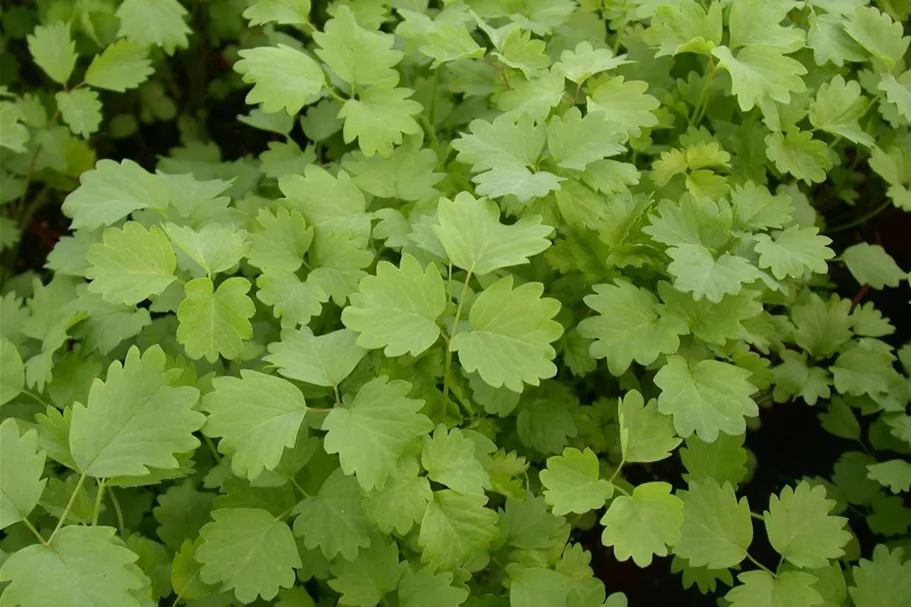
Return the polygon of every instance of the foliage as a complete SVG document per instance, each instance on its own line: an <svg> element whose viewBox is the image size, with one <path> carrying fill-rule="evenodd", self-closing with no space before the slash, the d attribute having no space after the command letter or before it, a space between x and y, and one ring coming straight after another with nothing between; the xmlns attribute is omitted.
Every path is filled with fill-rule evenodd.
<svg viewBox="0 0 911 607"><path fill-rule="evenodd" d="M911 605L908 492L911 487L911 346L896 343L895 328L874 306L839 296L835 276L843 266L864 291L896 288L910 277L880 244L835 238L889 207L911 212L911 81L907 2L854 0L525 0L489 1L113 0L41 2L2 11L3 87L0 91L0 242L5 252L1 332L0 589L3 605L174 605L619 607L627 600L594 574L590 547L643 567L668 559L684 583L735 607ZM828 477L792 478L759 501L743 491L758 463L743 446L766 410L815 406L823 429L857 445L841 455ZM39 273L19 262L35 214L58 203L71 224ZM177 135L178 146L128 158L158 128ZM231 132L218 115L238 93L252 106ZM240 153L229 154L220 131L239 133ZM212 72L213 57L233 68ZM581 544L591 531L602 546Z"/></svg>

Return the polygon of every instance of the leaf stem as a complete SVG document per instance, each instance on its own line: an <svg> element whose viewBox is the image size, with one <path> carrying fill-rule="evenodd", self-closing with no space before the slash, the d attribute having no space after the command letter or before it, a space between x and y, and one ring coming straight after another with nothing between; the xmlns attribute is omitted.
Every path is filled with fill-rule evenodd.
<svg viewBox="0 0 911 607"><path fill-rule="evenodd" d="M101 478L98 482L97 492L94 504L91 526L97 526L101 510L102 501L104 496L106 481L107 479Z"/></svg>
<svg viewBox="0 0 911 607"><path fill-rule="evenodd" d="M717 70L717 65L715 64L714 57L710 57L709 60L710 69L702 88L698 102L694 109L689 121L689 125L698 125L703 119L708 106L708 100L710 92L710 88Z"/></svg>
<svg viewBox="0 0 911 607"><path fill-rule="evenodd" d="M763 521L765 520L763 516L759 514L752 512L750 512L750 516L755 519L758 520Z"/></svg>
<svg viewBox="0 0 911 607"><path fill-rule="evenodd" d="M86 478L86 473L83 472L78 479L73 492L59 520L50 537L47 541L47 545L51 543L58 532L63 526L67 517L75 502L78 493L81 489Z"/></svg>
<svg viewBox="0 0 911 607"><path fill-rule="evenodd" d="M25 525L35 536L42 545L46 547L50 547L49 542L45 540L34 526L29 522L27 518L23 518L22 521Z"/></svg>
<svg viewBox="0 0 911 607"><path fill-rule="evenodd" d="M763 571L767 573L773 577L777 577L775 573L763 565L748 552L746 554L746 558L756 566Z"/></svg>
<svg viewBox="0 0 911 607"><path fill-rule="evenodd" d="M112 487L107 487L106 490L112 504L115 514L120 534L123 536L126 531L126 527L121 506L114 492Z"/></svg>
<svg viewBox="0 0 911 607"><path fill-rule="evenodd" d="M861 225L879 214L892 205L892 201L888 199L886 201L871 211L852 221L842 225L838 226L826 231L826 234L833 234L848 230Z"/></svg>
<svg viewBox="0 0 911 607"><path fill-rule="evenodd" d="M333 384L333 388L335 400L335 406L341 406L342 402L337 384Z"/></svg>
<svg viewBox="0 0 911 607"><path fill-rule="evenodd" d="M622 458L619 464L609 479L609 482L613 484L613 482L615 479L619 474L622 468L625 464L625 458Z"/></svg>
<svg viewBox="0 0 911 607"><path fill-rule="evenodd" d="M215 446L210 437L204 434L202 434L204 441L208 447L214 458L217 464L221 462L221 456L218 452Z"/></svg>
<svg viewBox="0 0 911 607"><path fill-rule="evenodd" d="M472 274L470 269L467 274L460 293L459 300L456 310L450 335L450 344L445 353L444 372L442 398L442 404L443 410L445 413L450 384L450 379L452 359L451 340L454 336L457 330L465 300L467 296L468 287Z"/></svg>
<svg viewBox="0 0 911 607"><path fill-rule="evenodd" d="M28 390L22 390L21 393L29 397L46 407L51 407L51 405L45 401L41 397L34 393Z"/></svg>

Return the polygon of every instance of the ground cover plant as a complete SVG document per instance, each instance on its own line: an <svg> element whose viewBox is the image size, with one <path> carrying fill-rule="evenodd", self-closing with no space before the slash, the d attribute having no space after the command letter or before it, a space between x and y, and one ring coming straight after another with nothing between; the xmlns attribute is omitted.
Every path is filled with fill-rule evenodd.
<svg viewBox="0 0 911 607"><path fill-rule="evenodd" d="M670 604L746 607L905 607L911 603L911 414L908 236L911 232L911 73L908 62L910 4L903 0L456 0L336 0L45 0L4 5L0 19L0 239L3 255L0 345L0 600L4 606L272 605L581 607Z"/></svg>

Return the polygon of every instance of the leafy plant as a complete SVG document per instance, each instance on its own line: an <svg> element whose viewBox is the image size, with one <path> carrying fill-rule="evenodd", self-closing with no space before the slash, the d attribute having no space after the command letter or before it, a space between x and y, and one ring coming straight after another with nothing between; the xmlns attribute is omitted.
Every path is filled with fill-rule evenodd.
<svg viewBox="0 0 911 607"><path fill-rule="evenodd" d="M880 244L841 238L889 208L911 211L911 73L908 69L908 3L843 0L420 2L269 0L243 1L105 0L3 10L5 42L21 43L49 86L36 92L10 81L2 102L3 246L12 252L31 216L58 193L72 230L55 245L42 276L29 272L5 279L2 303L1 529L3 605L177 605L621 606L628 600L594 574L590 548L643 568L665 558L684 584L734 607L840 605L903 607L911 602L907 495L911 485L911 350L865 293L897 287L909 277ZM762 499L744 496L757 463L744 446L764 410L815 406L823 429L853 443L825 477L791 477ZM128 158L98 160L86 138L99 131L139 137L145 124L179 114L180 147L157 150L156 167ZM271 138L230 161L215 143L205 99L227 101L237 89L253 107L238 122ZM188 71L193 96L180 108L165 93L183 56L207 57L207 47L233 61L233 77ZM109 112L100 92L137 89L130 113ZM853 301L837 294L842 266L862 290ZM36 14L42 22L16 37Z"/></svg>

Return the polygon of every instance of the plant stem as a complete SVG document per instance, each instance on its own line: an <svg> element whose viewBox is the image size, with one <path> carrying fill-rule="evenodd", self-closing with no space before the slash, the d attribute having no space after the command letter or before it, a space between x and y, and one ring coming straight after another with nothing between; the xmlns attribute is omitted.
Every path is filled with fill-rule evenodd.
<svg viewBox="0 0 911 607"><path fill-rule="evenodd" d="M217 464L221 462L221 456L218 452L215 446L210 437L204 434L202 434L204 441L208 447L214 458Z"/></svg>
<svg viewBox="0 0 911 607"><path fill-rule="evenodd" d="M337 384L333 384L333 388L335 400L335 406L341 406L342 402Z"/></svg>
<svg viewBox="0 0 911 607"><path fill-rule="evenodd" d="M713 57L710 57L710 69L702 88L698 102L694 109L689 121L689 125L698 125L704 117L706 111L708 106L708 99L711 85L715 75L717 68Z"/></svg>
<svg viewBox="0 0 911 607"><path fill-rule="evenodd" d="M892 205L892 201L887 199L886 201L871 211L852 221L842 225L838 226L826 231L826 234L833 234L848 230L863 224L864 223L873 218Z"/></svg>
<svg viewBox="0 0 911 607"><path fill-rule="evenodd" d="M30 391L23 389L21 393L29 397L46 407L50 407L50 405L39 396Z"/></svg>
<svg viewBox="0 0 911 607"><path fill-rule="evenodd" d="M771 575L773 577L777 577L775 573L763 565L751 555L747 551L746 555L747 559L760 569Z"/></svg>
<svg viewBox="0 0 911 607"><path fill-rule="evenodd" d="M763 521L765 520L763 516L759 514L751 512L750 515L753 518L757 520Z"/></svg>
<svg viewBox="0 0 911 607"><path fill-rule="evenodd" d="M107 487L106 489L114 510L120 534L122 535L126 532L126 528L121 507L118 499L117 499L112 487Z"/></svg>
<svg viewBox="0 0 911 607"><path fill-rule="evenodd" d="M77 482L74 490L56 526L47 542L49 544L52 542L54 537L63 526L68 515L73 506L78 493L81 489L86 478L86 474L82 473Z"/></svg>
<svg viewBox="0 0 911 607"><path fill-rule="evenodd" d="M23 518L22 521L29 530L33 533L40 543L46 547L49 547L49 544L31 523L25 518Z"/></svg>
<svg viewBox="0 0 911 607"><path fill-rule="evenodd" d="M621 459L621 461L613 473L609 480L610 483L613 483L614 479L617 477L625 463L625 459Z"/></svg>
<svg viewBox="0 0 911 607"><path fill-rule="evenodd" d="M98 482L97 492L94 504L91 526L97 526L99 517L100 516L101 506L105 490L106 479L100 479Z"/></svg>
<svg viewBox="0 0 911 607"><path fill-rule="evenodd" d="M462 287L452 327L449 338L450 343L456 332L460 320L463 307L467 295L469 282L472 274L469 269ZM446 348L444 367L444 374L442 396L442 401L443 411L445 412L449 389L452 358L451 346Z"/></svg>

